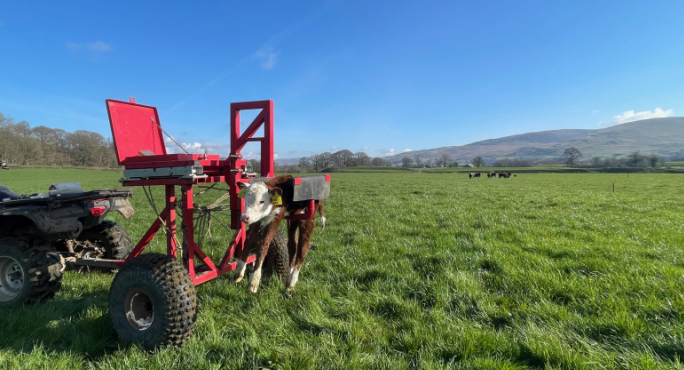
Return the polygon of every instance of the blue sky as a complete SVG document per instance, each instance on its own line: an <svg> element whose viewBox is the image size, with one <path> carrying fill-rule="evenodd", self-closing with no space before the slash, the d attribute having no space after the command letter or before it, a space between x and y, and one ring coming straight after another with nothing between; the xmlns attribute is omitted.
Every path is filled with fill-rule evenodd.
<svg viewBox="0 0 684 370"><path fill-rule="evenodd" d="M684 2L636 1L384 1L274 1L213 3L181 1L131 2L57 1L0 3L0 111L18 120L69 130L88 129L110 137L104 100L135 97L139 103L158 106L162 124L178 141L224 154L229 144L229 102L274 99L276 114L276 152L281 159L344 148L377 156L411 150L466 144L474 141L532 131L568 128L599 128L637 118L684 114Z"/></svg>

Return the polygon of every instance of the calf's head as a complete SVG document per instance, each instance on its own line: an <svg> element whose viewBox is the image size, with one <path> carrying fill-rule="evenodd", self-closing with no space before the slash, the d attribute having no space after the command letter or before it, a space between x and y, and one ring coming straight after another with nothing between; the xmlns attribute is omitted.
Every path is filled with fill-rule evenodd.
<svg viewBox="0 0 684 370"><path fill-rule="evenodd" d="M253 184L248 184L238 183L239 186L244 193L245 210L240 217L241 221L247 224L251 224L261 220L273 212L275 206L272 203L273 197L275 193L281 194L282 190L276 187L270 188L263 182L257 182Z"/></svg>

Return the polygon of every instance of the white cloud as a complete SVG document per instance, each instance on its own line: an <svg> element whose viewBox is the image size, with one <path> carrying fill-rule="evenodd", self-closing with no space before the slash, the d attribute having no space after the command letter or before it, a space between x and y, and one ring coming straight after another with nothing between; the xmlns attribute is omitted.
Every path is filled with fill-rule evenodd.
<svg viewBox="0 0 684 370"><path fill-rule="evenodd" d="M386 157L395 155L400 154L405 152L409 152L412 150L410 149L406 149L402 151L397 151L393 148L388 150L386 149L382 149L378 151L385 154L383 155Z"/></svg>
<svg viewBox="0 0 684 370"><path fill-rule="evenodd" d="M261 49L255 53L255 57L261 62L261 67L265 69L270 69L274 67L277 61L278 53L276 53L274 49L270 47L266 47Z"/></svg>
<svg viewBox="0 0 684 370"><path fill-rule="evenodd" d="M339 147L333 146L330 148L330 151L336 151L338 148Z"/></svg>
<svg viewBox="0 0 684 370"><path fill-rule="evenodd" d="M108 52L114 50L111 44L106 43L102 41L94 41L96 42L84 43L67 43L66 46L74 52L78 52L82 50L86 50L94 52Z"/></svg>
<svg viewBox="0 0 684 370"><path fill-rule="evenodd" d="M599 113L599 110L592 110L592 114L596 114Z"/></svg>
<svg viewBox="0 0 684 370"><path fill-rule="evenodd" d="M87 48L90 50L97 51L110 51L113 49L111 45L101 41L98 41L87 44Z"/></svg>
<svg viewBox="0 0 684 370"><path fill-rule="evenodd" d="M610 126L641 120L655 118L660 118L669 117L673 115L673 110L669 109L667 110L663 110L660 108L656 108L655 110L651 111L636 112L632 110L633 111L627 111L620 115L614 116L610 122Z"/></svg>
<svg viewBox="0 0 684 370"><path fill-rule="evenodd" d="M227 157L230 153L230 145L225 143L212 143L192 142L190 143L180 142L180 144L184 149L193 154L203 154L206 150L208 154L217 154L223 157ZM170 139L166 136L165 141L167 152L170 154L181 154L185 152L180 148ZM247 153L251 156L249 157L243 152L243 157L247 159L258 159L258 155L256 158L254 153Z"/></svg>

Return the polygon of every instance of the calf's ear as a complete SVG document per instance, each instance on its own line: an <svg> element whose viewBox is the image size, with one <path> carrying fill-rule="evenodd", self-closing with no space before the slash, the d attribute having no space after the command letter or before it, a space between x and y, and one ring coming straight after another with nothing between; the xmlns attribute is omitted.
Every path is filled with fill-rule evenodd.
<svg viewBox="0 0 684 370"><path fill-rule="evenodd" d="M275 187L268 190L271 195L274 195L275 193L279 193L277 194L282 195L282 189L277 187Z"/></svg>
<svg viewBox="0 0 684 370"><path fill-rule="evenodd" d="M268 188L272 188L285 183L290 179L294 177L293 176L289 174L285 174L287 175L281 175L274 178L264 183L266 184Z"/></svg>

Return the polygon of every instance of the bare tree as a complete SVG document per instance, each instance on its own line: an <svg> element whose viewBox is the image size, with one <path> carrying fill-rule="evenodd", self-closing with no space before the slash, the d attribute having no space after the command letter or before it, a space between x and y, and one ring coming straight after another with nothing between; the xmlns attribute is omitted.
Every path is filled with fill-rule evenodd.
<svg viewBox="0 0 684 370"><path fill-rule="evenodd" d="M330 152L325 152L320 154L321 163L323 167L321 170L324 170L328 168L333 164L332 155Z"/></svg>
<svg viewBox="0 0 684 370"><path fill-rule="evenodd" d="M367 166L371 165L371 158L364 152L358 152L354 154L354 161L353 161L355 166Z"/></svg>
<svg viewBox="0 0 684 370"><path fill-rule="evenodd" d="M419 155L415 155L414 157L414 161L415 161L417 167L421 167L423 163L421 157Z"/></svg>
<svg viewBox="0 0 684 370"><path fill-rule="evenodd" d="M637 151L629 155L628 160L629 160L628 165L632 167L637 167L642 159L642 156L641 156L639 151Z"/></svg>
<svg viewBox="0 0 684 370"><path fill-rule="evenodd" d="M353 153L346 149L334 153L330 155L331 160L335 165L339 169L351 165L351 158L353 157Z"/></svg>
<svg viewBox="0 0 684 370"><path fill-rule="evenodd" d="M311 162L310 158L306 157L302 157L299 161L299 166L303 171L307 171L311 166Z"/></svg>
<svg viewBox="0 0 684 370"><path fill-rule="evenodd" d="M356 159L355 154L350 151L345 149L341 151L342 159L343 157L343 162L345 166L356 166Z"/></svg>
<svg viewBox="0 0 684 370"><path fill-rule="evenodd" d="M323 161L323 156L320 154L315 154L309 157L309 158L311 162L313 169L314 172L319 172L326 168L325 167Z"/></svg>
<svg viewBox="0 0 684 370"><path fill-rule="evenodd" d="M473 158L471 162L475 167L481 167L485 166L485 162L483 158L480 156L476 156L478 157Z"/></svg>
<svg viewBox="0 0 684 370"><path fill-rule="evenodd" d="M412 162L413 164L413 159L412 159L409 157L403 157L402 160L402 166L405 167L411 167Z"/></svg>
<svg viewBox="0 0 684 370"><path fill-rule="evenodd" d="M599 167L601 162L601 158L597 156L590 158L590 162L592 166L593 167Z"/></svg>
<svg viewBox="0 0 684 370"><path fill-rule="evenodd" d="M373 167L374 166L380 167L383 166L389 166L390 164L390 162L384 158L378 157L375 158L373 158L371 162Z"/></svg>
<svg viewBox="0 0 684 370"><path fill-rule="evenodd" d="M445 167L449 167L448 166L451 161L450 155L444 154L436 160L437 162L437 166Z"/></svg>
<svg viewBox="0 0 684 370"><path fill-rule="evenodd" d="M649 163L652 168L655 168L657 165L660 159L657 155L651 154L648 158Z"/></svg>
<svg viewBox="0 0 684 370"><path fill-rule="evenodd" d="M582 153L576 148L574 147L570 147L565 150L563 154L566 159L566 163L568 167L574 167L574 166L578 159L582 157Z"/></svg>

